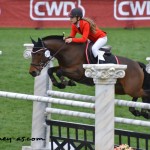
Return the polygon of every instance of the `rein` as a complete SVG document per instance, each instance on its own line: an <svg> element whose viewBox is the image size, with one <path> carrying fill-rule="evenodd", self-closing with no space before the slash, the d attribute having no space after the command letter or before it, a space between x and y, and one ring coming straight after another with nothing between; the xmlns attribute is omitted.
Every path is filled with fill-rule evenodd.
<svg viewBox="0 0 150 150"><path fill-rule="evenodd" d="M53 53L55 54L51 56L53 57L49 57L48 61L46 62L45 63L42 68L43 68L56 56L62 49L66 43L65 43L55 52L57 53ZM46 49L50 51L50 50L46 48Z"/></svg>
<svg viewBox="0 0 150 150"><path fill-rule="evenodd" d="M48 60L50 61L60 52L65 45L67 43L64 43L56 52L57 53L53 53L55 54Z"/></svg>

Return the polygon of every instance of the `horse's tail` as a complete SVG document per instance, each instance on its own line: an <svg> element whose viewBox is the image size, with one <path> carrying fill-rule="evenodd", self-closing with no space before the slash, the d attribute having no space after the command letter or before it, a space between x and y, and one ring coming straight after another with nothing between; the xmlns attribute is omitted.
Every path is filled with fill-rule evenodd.
<svg viewBox="0 0 150 150"><path fill-rule="evenodd" d="M138 62L138 63L143 70L144 74L144 78L143 87L144 90L147 94L149 98L150 96L150 74L148 73L147 73L146 69L146 65L144 63Z"/></svg>

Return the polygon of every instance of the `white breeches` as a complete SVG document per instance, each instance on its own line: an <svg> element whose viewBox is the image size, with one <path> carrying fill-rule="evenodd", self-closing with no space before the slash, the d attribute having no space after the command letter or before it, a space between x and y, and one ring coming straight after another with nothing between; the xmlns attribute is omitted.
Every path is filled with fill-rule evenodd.
<svg viewBox="0 0 150 150"><path fill-rule="evenodd" d="M100 38L96 41L92 47L92 52L95 58L96 57L97 57L99 53L99 49L104 46L107 42L107 36L106 36L102 38Z"/></svg>

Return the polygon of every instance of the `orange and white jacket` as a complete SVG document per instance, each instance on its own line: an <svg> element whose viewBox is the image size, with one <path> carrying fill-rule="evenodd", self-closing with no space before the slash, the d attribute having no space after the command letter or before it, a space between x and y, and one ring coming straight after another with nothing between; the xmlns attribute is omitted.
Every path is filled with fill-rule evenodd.
<svg viewBox="0 0 150 150"><path fill-rule="evenodd" d="M77 26L73 24L72 25L71 34L70 32L70 37L72 37L72 42L83 43L87 41L88 39L93 42L96 42L97 40L98 39L106 36L106 32L105 32L101 30L97 27L96 28L96 32L94 33L90 31L90 26L89 22L86 21L81 19L79 22L79 28L77 28ZM81 38L77 38L75 37L77 33L81 34L82 36Z"/></svg>

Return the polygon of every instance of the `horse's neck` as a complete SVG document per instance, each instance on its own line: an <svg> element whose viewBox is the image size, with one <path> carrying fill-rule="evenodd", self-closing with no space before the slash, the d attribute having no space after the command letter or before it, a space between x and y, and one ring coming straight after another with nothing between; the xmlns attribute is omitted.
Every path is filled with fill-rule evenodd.
<svg viewBox="0 0 150 150"><path fill-rule="evenodd" d="M50 51L53 51L51 52L56 53L60 48L61 50L61 48L65 43L65 42L58 40L48 40L44 42L46 43L45 44L48 49L50 49Z"/></svg>
<svg viewBox="0 0 150 150"><path fill-rule="evenodd" d="M69 63L68 60L70 61L70 59L66 59L66 57L74 59L76 56L76 58L80 57L78 58L83 57L81 58L85 57L85 51L84 53L86 45L87 44L72 43L66 44L65 41L64 41L57 39L51 39L53 40L49 40L45 41L45 44L47 48L51 51L52 55L56 55L53 57L56 57L59 61L59 59L65 63Z"/></svg>

